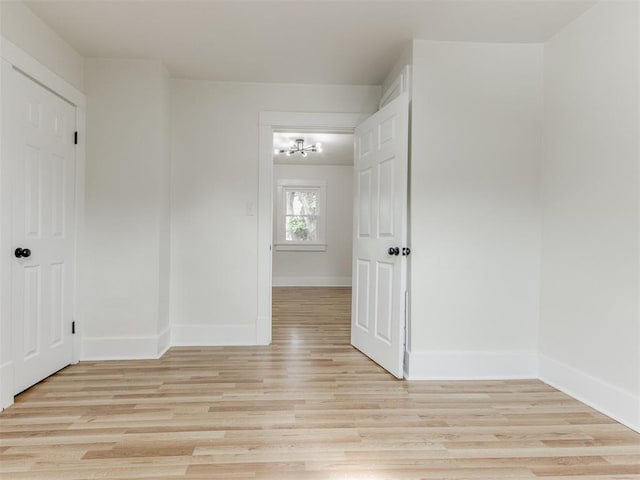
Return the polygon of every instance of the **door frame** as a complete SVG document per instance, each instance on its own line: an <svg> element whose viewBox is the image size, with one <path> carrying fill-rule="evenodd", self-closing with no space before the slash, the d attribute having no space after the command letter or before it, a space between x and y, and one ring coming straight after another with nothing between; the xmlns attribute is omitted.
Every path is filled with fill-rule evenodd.
<svg viewBox="0 0 640 480"><path fill-rule="evenodd" d="M273 199L273 132L285 130L303 132L342 132L353 133L356 126L371 115L364 113L313 113L291 112L261 112L259 118L259 158L258 181L258 231L257 300L256 345L269 345L272 340L272 283Z"/></svg>
<svg viewBox="0 0 640 480"><path fill-rule="evenodd" d="M80 356L82 330L78 321L78 288L79 254L84 226L85 170L86 140L86 95L17 46L0 35L0 60L2 67L15 69L73 105L76 111L76 129L78 133L78 144L76 148L75 195L75 240L73 302L73 319L76 323L76 334L72 340L73 363L77 363ZM5 174L8 170L8 159L4 158L0 148L0 212L2 220L0 222L0 284L0 337L12 339L11 304L11 264L13 260L11 254L12 230L11 207L11 179ZM13 355L11 350L3 349L0 342L0 411L13 403ZM0 133L2 127L0 114Z"/></svg>

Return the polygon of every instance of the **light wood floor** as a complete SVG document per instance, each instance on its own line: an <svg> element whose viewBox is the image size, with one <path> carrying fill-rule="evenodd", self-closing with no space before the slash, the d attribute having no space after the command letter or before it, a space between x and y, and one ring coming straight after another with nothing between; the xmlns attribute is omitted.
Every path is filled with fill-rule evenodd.
<svg viewBox="0 0 640 480"><path fill-rule="evenodd" d="M640 479L640 435L538 381L412 382L397 381L349 345L349 288L279 288L274 291L274 345L265 347L173 348L159 361L84 362L64 370L19 396L16 403L0 415L0 479L132 479L141 478L369 480L398 479L527 479L543 477L549 480Z"/></svg>

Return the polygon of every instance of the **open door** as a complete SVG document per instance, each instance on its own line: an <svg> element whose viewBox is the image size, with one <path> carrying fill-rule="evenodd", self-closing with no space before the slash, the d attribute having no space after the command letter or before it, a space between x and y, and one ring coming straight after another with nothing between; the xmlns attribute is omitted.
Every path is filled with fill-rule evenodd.
<svg viewBox="0 0 640 480"><path fill-rule="evenodd" d="M405 322L406 256L410 253L407 244L408 124L408 97L406 93L393 100L357 127L355 133L354 179L354 211L353 278L351 344L398 378L403 378Z"/></svg>

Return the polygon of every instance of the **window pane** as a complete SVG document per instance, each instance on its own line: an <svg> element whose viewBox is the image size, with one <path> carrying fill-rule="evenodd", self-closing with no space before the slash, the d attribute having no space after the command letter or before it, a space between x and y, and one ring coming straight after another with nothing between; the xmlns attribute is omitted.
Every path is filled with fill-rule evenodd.
<svg viewBox="0 0 640 480"><path fill-rule="evenodd" d="M308 241L312 242L317 241L317 217L311 216L287 215L286 218L286 241Z"/></svg>
<svg viewBox="0 0 640 480"><path fill-rule="evenodd" d="M286 193L286 215L318 215L317 207L318 193L316 190L288 190Z"/></svg>

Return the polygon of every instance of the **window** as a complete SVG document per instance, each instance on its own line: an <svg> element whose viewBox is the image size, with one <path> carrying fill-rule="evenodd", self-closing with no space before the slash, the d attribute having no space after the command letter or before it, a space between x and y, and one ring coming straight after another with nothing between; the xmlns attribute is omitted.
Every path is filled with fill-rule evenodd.
<svg viewBox="0 0 640 480"><path fill-rule="evenodd" d="M326 210L326 182L322 181L294 180L279 180L277 186L277 235L276 250L293 250L322 251L326 250L325 238Z"/></svg>

